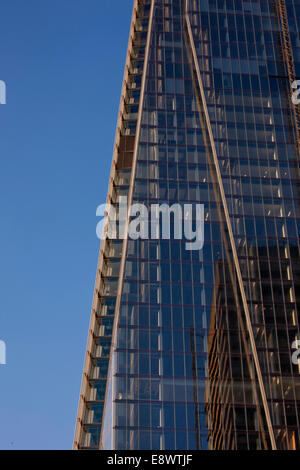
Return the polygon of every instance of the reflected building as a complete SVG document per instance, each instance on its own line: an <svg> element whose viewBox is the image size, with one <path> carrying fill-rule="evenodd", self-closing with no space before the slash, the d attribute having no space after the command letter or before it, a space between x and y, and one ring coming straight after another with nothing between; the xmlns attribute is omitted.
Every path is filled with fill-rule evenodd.
<svg viewBox="0 0 300 470"><path fill-rule="evenodd" d="M135 0L107 202L118 207L119 196L127 196L129 203L158 204L205 204L205 244L201 251L186 251L185 240L105 239L101 246L74 444L75 449L159 450L270 449L299 449L299 414L300 396L299 367L292 363L293 343L300 339L299 325L300 273L299 244L299 109L292 101L292 82L300 76L300 6L297 0Z"/></svg>

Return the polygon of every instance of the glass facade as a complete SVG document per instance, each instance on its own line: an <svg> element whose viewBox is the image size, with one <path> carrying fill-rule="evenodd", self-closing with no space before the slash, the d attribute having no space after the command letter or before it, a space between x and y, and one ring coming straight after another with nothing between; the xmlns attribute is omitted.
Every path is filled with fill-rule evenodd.
<svg viewBox="0 0 300 470"><path fill-rule="evenodd" d="M292 362L293 344L300 339L299 323L300 293L299 222L299 111L292 101L292 80L300 78L300 6L297 0L276 1L270 0L135 0L134 9L108 201L116 205L120 196L128 196L129 203L158 204L205 204L205 242L202 250L187 251L184 240L131 240L106 240L102 242L74 448L79 449L156 450L299 449L300 367Z"/></svg>

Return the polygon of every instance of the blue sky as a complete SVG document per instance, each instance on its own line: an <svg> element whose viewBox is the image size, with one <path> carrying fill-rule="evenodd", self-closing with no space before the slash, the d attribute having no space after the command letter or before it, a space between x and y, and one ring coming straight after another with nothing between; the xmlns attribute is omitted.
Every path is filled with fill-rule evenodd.
<svg viewBox="0 0 300 470"><path fill-rule="evenodd" d="M97 222L96 206L105 203L133 1L127 0L2 0L0 6L1 25L0 32L0 80L5 80L7 87L7 104L0 107L0 339L7 343L7 366L0 366L0 449L70 449L72 444L99 246L95 231Z"/></svg>

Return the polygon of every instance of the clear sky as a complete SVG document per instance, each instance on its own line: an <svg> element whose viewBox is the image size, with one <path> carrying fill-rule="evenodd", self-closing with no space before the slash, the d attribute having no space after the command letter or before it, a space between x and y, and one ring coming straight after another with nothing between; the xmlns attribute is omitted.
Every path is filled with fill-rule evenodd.
<svg viewBox="0 0 300 470"><path fill-rule="evenodd" d="M70 449L72 445L100 240L96 238L96 206L105 202L108 183L133 1L127 0L0 0L0 80L5 80L7 87L7 104L0 107L0 339L7 343L7 366L0 366L0 449Z"/></svg>

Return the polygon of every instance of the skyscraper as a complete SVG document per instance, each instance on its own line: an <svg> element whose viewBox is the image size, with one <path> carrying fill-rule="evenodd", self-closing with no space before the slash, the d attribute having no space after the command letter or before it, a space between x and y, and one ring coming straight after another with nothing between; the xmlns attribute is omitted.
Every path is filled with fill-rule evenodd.
<svg viewBox="0 0 300 470"><path fill-rule="evenodd" d="M300 6L298 0L135 0L108 197L108 202L117 207L121 197L128 197L128 204L204 204L204 247L198 250L187 250L185 239L137 239L112 237L102 240L74 444L74 449L208 449L299 449L300 367L294 359L300 344L299 169L300 106L292 96L300 76Z"/></svg>

